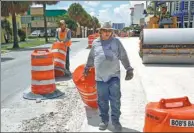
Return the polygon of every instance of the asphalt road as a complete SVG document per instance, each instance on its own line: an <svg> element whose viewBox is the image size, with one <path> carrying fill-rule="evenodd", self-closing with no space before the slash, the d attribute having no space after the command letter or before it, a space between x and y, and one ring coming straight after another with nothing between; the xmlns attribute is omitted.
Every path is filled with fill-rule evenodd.
<svg viewBox="0 0 194 133"><path fill-rule="evenodd" d="M31 60L30 56L34 48L30 48L24 50L11 52L1 55L1 103L2 103L8 99L16 93L29 87L31 83L31 67L30 60ZM72 40L73 44L72 44L70 53L70 57L74 56L78 52L86 48L88 43L87 42L87 38L73 38ZM41 48L48 48L53 44L44 44L46 45L38 46Z"/></svg>

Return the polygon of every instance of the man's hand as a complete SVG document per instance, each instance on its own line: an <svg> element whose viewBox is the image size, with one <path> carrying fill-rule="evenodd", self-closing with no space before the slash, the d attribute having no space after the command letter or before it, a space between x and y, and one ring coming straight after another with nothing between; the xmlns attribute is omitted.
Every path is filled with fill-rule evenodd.
<svg viewBox="0 0 194 133"><path fill-rule="evenodd" d="M127 70L125 80L131 80L132 79L134 74L133 73L133 69L129 70Z"/></svg>
<svg viewBox="0 0 194 133"><path fill-rule="evenodd" d="M87 67L84 68L84 73L83 71L84 76L87 76L89 72L89 68Z"/></svg>

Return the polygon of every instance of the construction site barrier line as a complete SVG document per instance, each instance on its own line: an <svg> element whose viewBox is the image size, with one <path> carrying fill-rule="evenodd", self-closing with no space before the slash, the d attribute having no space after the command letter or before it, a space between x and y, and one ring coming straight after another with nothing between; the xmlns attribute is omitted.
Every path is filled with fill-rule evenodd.
<svg viewBox="0 0 194 133"><path fill-rule="evenodd" d="M54 58L54 61L57 62L58 62L64 65L66 64L65 61L62 60L58 58Z"/></svg>
<svg viewBox="0 0 194 133"><path fill-rule="evenodd" d="M66 55L66 52L62 50L58 49L54 49L50 51L54 52L52 53L57 52L58 54L58 52L62 54Z"/></svg>
<svg viewBox="0 0 194 133"><path fill-rule="evenodd" d="M53 70L54 68L54 66L52 65L48 65L50 66L33 66L32 65L31 70L36 71L44 71Z"/></svg>
<svg viewBox="0 0 194 133"><path fill-rule="evenodd" d="M55 79L50 79L52 80L32 80L31 83L33 85L42 85L55 84Z"/></svg>
<svg viewBox="0 0 194 133"><path fill-rule="evenodd" d="M96 91L92 93L86 93L79 91L80 94L87 96L91 96L97 93Z"/></svg>

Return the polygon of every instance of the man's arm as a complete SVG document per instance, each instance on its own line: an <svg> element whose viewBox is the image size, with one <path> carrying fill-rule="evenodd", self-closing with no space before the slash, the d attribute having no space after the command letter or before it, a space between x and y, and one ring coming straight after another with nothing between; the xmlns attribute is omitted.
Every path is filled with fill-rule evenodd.
<svg viewBox="0 0 194 133"><path fill-rule="evenodd" d="M125 49L119 39L117 39L118 48L119 56L119 60L121 60L121 62L126 70L133 70L133 69L130 64L127 53Z"/></svg>
<svg viewBox="0 0 194 133"><path fill-rule="evenodd" d="M56 34L55 35L56 41L59 41L58 33L58 29L56 29Z"/></svg>
<svg viewBox="0 0 194 133"><path fill-rule="evenodd" d="M67 36L64 42L67 42L71 40L71 31L70 29L67 33Z"/></svg>
<svg viewBox="0 0 194 133"><path fill-rule="evenodd" d="M93 67L94 65L94 47L92 46L91 50L90 50L88 58L86 64L86 68Z"/></svg>

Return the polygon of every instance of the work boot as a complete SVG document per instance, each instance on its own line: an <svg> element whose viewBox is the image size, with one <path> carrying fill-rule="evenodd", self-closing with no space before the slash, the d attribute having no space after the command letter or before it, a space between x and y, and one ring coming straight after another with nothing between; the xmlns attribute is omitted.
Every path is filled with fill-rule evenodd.
<svg viewBox="0 0 194 133"><path fill-rule="evenodd" d="M71 73L69 70L66 70L65 74L70 77L71 77L72 74Z"/></svg>
<svg viewBox="0 0 194 133"><path fill-rule="evenodd" d="M115 129L115 132L121 132L122 130L122 124L121 126L120 122L116 122L118 123L114 123L113 125Z"/></svg>
<svg viewBox="0 0 194 133"><path fill-rule="evenodd" d="M106 130L108 126L108 122L101 122L99 125L99 130Z"/></svg>

